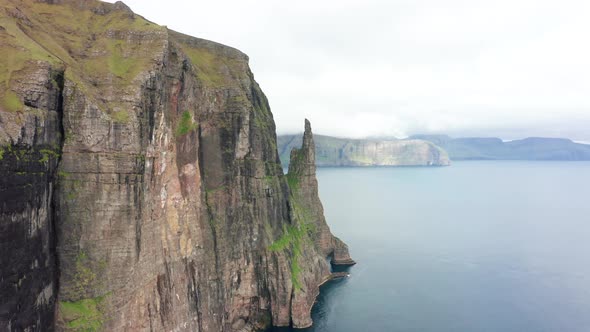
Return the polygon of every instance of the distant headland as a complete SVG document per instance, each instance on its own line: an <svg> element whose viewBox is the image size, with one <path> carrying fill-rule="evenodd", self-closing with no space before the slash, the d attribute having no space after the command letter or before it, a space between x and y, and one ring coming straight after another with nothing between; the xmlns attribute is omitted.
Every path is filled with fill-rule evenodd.
<svg viewBox="0 0 590 332"><path fill-rule="evenodd" d="M466 160L536 160L579 161L590 160L590 145L578 143L566 138L551 138L533 137L517 140L507 141L494 137L471 137L453 138L447 135L415 135L405 139L400 139L392 137L359 139L343 138L320 135L315 135L315 141L317 157L316 162L318 167L327 166L449 166L451 161ZM278 140L278 149L282 165L287 167L291 148L301 146L301 135L279 135Z"/></svg>

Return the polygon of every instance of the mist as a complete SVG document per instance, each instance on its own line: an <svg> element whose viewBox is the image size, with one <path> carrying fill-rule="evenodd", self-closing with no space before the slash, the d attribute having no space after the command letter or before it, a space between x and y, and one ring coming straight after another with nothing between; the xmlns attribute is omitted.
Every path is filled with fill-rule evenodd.
<svg viewBox="0 0 590 332"><path fill-rule="evenodd" d="M590 3L582 0L548 1L419 0L389 1L315 1L279 2L267 0L252 2L222 0L214 2L160 1L131 0L126 2L136 13L175 30L236 47L249 55L252 70L269 99L279 134L301 132L303 117L311 119L317 133L344 137L391 136L403 137L419 133L443 133L455 136L497 136L507 140L532 136L565 137L580 141L590 141L590 98L590 45L586 42L590 24Z"/></svg>

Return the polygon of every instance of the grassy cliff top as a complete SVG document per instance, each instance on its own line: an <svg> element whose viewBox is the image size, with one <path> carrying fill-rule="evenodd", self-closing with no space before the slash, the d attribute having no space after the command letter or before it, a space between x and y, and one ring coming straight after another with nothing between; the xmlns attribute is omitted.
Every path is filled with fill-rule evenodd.
<svg viewBox="0 0 590 332"><path fill-rule="evenodd" d="M121 95L139 87L149 71L161 65L170 42L174 42L189 59L198 78L207 87L220 88L249 74L247 56L236 49L209 41L180 34L153 23L134 13L120 1L114 4L91 0L36 1L32 0L0 0L0 111L16 112L25 110L22 97L14 87L20 71L38 61L49 63L52 67L66 70L66 79L72 82L90 98L94 99L99 107L110 114L121 111L124 107L116 104Z"/></svg>

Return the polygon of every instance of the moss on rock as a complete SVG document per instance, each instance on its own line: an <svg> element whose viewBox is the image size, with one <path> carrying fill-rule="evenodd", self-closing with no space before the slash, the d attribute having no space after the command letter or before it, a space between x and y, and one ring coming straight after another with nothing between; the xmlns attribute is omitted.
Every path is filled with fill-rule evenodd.
<svg viewBox="0 0 590 332"><path fill-rule="evenodd" d="M176 136L179 137L185 135L191 131L196 129L198 127L198 123L194 122L191 115L189 111L184 111L181 116L178 125L176 129Z"/></svg>
<svg viewBox="0 0 590 332"><path fill-rule="evenodd" d="M103 309L102 309L106 295L101 297L82 299L74 302L64 301L59 301L59 311L61 318L65 324L64 329L67 331L83 331L85 332L100 331L104 321Z"/></svg>
<svg viewBox="0 0 590 332"><path fill-rule="evenodd" d="M301 282L299 279L299 275L301 271L301 268L299 264L299 260L302 254L302 243L306 241L310 241L309 233L312 229L313 224L305 223L300 223L302 224L287 226L283 231L283 235L269 246L268 249L273 252L277 252L290 249L291 255L291 278L294 289L299 290L302 288Z"/></svg>

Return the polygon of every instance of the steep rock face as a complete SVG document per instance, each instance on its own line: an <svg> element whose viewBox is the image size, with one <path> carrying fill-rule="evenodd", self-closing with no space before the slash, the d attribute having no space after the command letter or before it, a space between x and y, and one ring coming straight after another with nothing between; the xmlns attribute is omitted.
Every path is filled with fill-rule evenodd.
<svg viewBox="0 0 590 332"><path fill-rule="evenodd" d="M317 135L315 145L317 153L317 166L445 166L451 163L445 150L430 142L416 139L408 140L391 139L387 140L367 139L348 139ZM283 164L287 164L289 153L292 148L302 143L299 135L284 135L278 137L279 151Z"/></svg>
<svg viewBox="0 0 590 332"><path fill-rule="evenodd" d="M337 265L354 265L355 263L349 256L348 247L339 239L331 233L324 217L322 205L318 193L318 185L316 177L315 154L315 147L310 122L306 119L301 148L292 150L287 178L291 192L291 206L298 225L298 231L293 234L302 234L293 247L294 247L296 261L307 261L314 260L318 255L315 251L306 250L307 246L298 247L299 243L314 243L310 247L319 251L319 256L331 258L331 263ZM295 292L292 306L299 308L297 314L293 316L293 322L300 326L311 326L311 321L306 311L310 309L319 291L312 286L323 283L331 278L329 262L325 260L318 260L318 264L312 265L310 270L304 270L300 273L299 282L306 289L314 290L310 292Z"/></svg>
<svg viewBox="0 0 590 332"><path fill-rule="evenodd" d="M333 238L331 246L312 239L329 238L327 226L307 227L312 222L298 214L295 199L298 191L289 188L277 155L275 128L268 103L248 67L248 56L227 46L179 34L146 21L122 4L70 0L41 2L2 0L0 37L4 40L0 51L11 56L1 60L0 75L4 88L0 97L0 145L4 151L0 166L4 179L0 182L2 242L4 253L0 292L12 300L0 304L0 331L40 330L167 331L251 331L272 325L301 327L311 325L310 311L320 284L331 277L327 256L348 257L345 245ZM300 204L326 225L317 200Z"/></svg>
<svg viewBox="0 0 590 332"><path fill-rule="evenodd" d="M300 209L308 215L306 216L314 225L318 229L315 233L315 240L322 252L326 256L333 256L332 263L338 265L350 265L355 263L350 257L346 245L339 239L332 235L326 222L323 211L323 207L319 198L316 174L315 145L310 122L306 118L305 123L305 129L300 149L293 149L291 152L288 174L287 175L292 192L293 199Z"/></svg>
<svg viewBox="0 0 590 332"><path fill-rule="evenodd" d="M37 331L53 325L57 282L55 252L54 213L54 194L56 185L57 169L61 147L61 94L63 81L62 70L41 62L36 62L12 73L12 89L22 97L27 108L27 112L21 113L0 112L0 253L0 331L10 330L19 331L26 329Z"/></svg>

